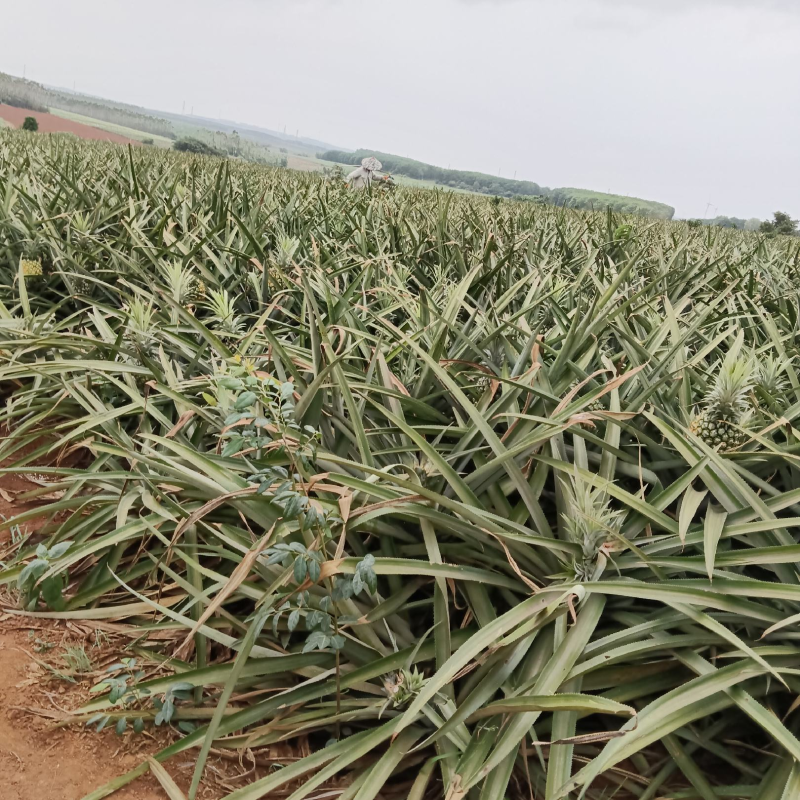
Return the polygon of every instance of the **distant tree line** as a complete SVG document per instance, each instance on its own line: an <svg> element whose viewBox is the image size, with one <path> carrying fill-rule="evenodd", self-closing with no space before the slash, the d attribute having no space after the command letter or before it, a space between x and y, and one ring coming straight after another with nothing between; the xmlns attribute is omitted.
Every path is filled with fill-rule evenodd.
<svg viewBox="0 0 800 800"><path fill-rule="evenodd" d="M190 136L183 136L173 143L173 149L177 151L204 155L225 156L232 156L263 165L287 167L287 156L281 156L273 158L265 148L249 143L242 146L239 140L221 132L217 132L205 138L217 143L218 147L201 138Z"/></svg>
<svg viewBox="0 0 800 800"><path fill-rule="evenodd" d="M757 231L763 222L756 218L747 219L724 216L718 216L714 218L702 220L700 219L690 220L694 227L709 226L750 231Z"/></svg>
<svg viewBox="0 0 800 800"><path fill-rule="evenodd" d="M617 213L645 216L668 220L673 218L675 212L674 208L666 204L633 197L597 192L582 189L570 188L560 188L550 190L548 202L554 205L578 209L610 210Z"/></svg>
<svg viewBox="0 0 800 800"><path fill-rule="evenodd" d="M185 152L197 154L219 156L223 155L222 151L196 138L192 137L182 137L173 143L173 149L180 152Z"/></svg>
<svg viewBox="0 0 800 800"><path fill-rule="evenodd" d="M0 73L0 99L8 104L44 113L50 108L56 108L152 134L175 138L172 125L167 121L138 111L135 106L127 106L117 103L96 101L91 98L57 90L49 89L35 82Z"/></svg>
<svg viewBox="0 0 800 800"><path fill-rule="evenodd" d="M712 226L714 227L729 228L748 231L758 231L766 234L795 236L800 235L799 222L791 218L789 214L779 211L774 213L772 220L762 221L757 218L744 219L735 217L719 216L707 220L693 219L687 221L690 227Z"/></svg>
<svg viewBox="0 0 800 800"><path fill-rule="evenodd" d="M361 149L354 152L332 150L317 154L320 159L346 164L358 165L365 156L374 155L381 161L386 171L411 178L431 181L446 187L513 199L530 200L538 198L552 204L579 209L605 209L610 207L613 211L671 219L675 210L667 205L641 199L568 188L552 189L530 181L510 179L478 172L447 169L411 159L385 153Z"/></svg>
<svg viewBox="0 0 800 800"><path fill-rule="evenodd" d="M41 113L48 113L48 108L31 101L13 91L1 86L0 87L0 103L11 106Z"/></svg>

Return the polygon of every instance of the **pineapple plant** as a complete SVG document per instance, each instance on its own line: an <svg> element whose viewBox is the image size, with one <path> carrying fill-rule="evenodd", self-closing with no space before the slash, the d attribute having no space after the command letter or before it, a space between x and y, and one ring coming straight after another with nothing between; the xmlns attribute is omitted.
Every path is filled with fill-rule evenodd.
<svg viewBox="0 0 800 800"><path fill-rule="evenodd" d="M695 416L690 425L690 431L699 437L708 445L723 451L730 451L742 446L747 439L747 433L740 429L746 424L750 407L749 397L754 385L753 363L748 359L725 359L716 377L714 386L705 398L705 408Z"/></svg>
<svg viewBox="0 0 800 800"><path fill-rule="evenodd" d="M155 349L157 341L157 330L153 320L154 311L151 304L147 304L137 297L128 303L126 327L126 338L136 352L140 355L150 355Z"/></svg>
<svg viewBox="0 0 800 800"><path fill-rule="evenodd" d="M792 361L776 354L759 354L754 376L754 390L759 402L757 408L760 420L766 425L773 419L783 415L787 407L791 405L790 395L788 391L790 387L787 375L787 371Z"/></svg>

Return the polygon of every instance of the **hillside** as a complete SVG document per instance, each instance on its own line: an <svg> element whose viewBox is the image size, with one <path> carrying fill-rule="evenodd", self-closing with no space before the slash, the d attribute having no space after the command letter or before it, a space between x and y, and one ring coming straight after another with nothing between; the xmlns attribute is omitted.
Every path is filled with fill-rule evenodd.
<svg viewBox="0 0 800 800"><path fill-rule="evenodd" d="M96 120L99 128L115 132L118 127L140 132L151 138L157 138L166 141L186 136L192 136L227 153L263 163L277 163L276 158L288 152L301 156L311 156L319 150L332 147L329 143L283 134L248 124L184 114L176 114L129 104L46 85L0 72L0 102L43 113L49 110L79 117L79 121Z"/></svg>
<svg viewBox="0 0 800 800"><path fill-rule="evenodd" d="M554 204L572 208L583 209L611 208L614 212L635 214L668 220L673 218L675 211L674 207L659 202L633 197L567 187L554 189L549 194L548 199Z"/></svg>
<svg viewBox="0 0 800 800"><path fill-rule="evenodd" d="M608 208L621 213L631 213L663 219L672 219L675 209L665 204L644 199L571 188L561 188L551 189L530 181L510 179L478 172L448 169L400 156L367 149L361 149L351 152L331 150L319 154L320 159L345 164L358 164L365 156L374 155L381 160L387 171L415 179L432 181L437 184L451 188L498 196L524 198L541 197L551 203L579 209Z"/></svg>
<svg viewBox="0 0 800 800"><path fill-rule="evenodd" d="M163 145L180 137L194 137L224 153L260 163L292 165L289 158L295 155L303 160L304 168L323 170L323 161L357 165L366 155L376 155L388 171L416 181L430 182L451 189L495 196L526 199L540 198L552 204L581 209L599 208L670 220L674 214L674 208L665 204L640 198L615 195L575 188L548 188L531 181L510 179L474 171L447 169L416 160L374 150L361 149L354 151L333 147L319 140L281 134L276 131L244 123L159 111L47 86L0 72L0 101L9 105L43 112L51 109L78 116L81 123L97 119L101 128L118 134L122 128L147 134L151 138L158 137Z"/></svg>

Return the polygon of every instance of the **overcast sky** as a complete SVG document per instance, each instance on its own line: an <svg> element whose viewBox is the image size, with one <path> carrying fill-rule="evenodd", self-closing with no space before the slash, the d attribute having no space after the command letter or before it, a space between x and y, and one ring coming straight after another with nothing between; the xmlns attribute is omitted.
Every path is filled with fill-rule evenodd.
<svg viewBox="0 0 800 800"><path fill-rule="evenodd" d="M364 147L405 155L437 164L533 180L543 185L581 187L660 200L675 206L679 216L704 216L709 201L719 214L763 218L780 208L800 217L800 0L279 0L29 0L2 3L3 42L0 51L0 69L36 80L178 113L184 104L200 115L226 118L294 132L353 148Z"/></svg>

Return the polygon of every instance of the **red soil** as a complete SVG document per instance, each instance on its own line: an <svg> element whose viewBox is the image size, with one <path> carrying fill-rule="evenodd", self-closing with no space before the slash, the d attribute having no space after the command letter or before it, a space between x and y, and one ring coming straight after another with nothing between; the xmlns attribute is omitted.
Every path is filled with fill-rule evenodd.
<svg viewBox="0 0 800 800"><path fill-rule="evenodd" d="M83 139L89 139L107 141L124 144L140 144L126 137L66 119L47 113L43 113L15 107L0 103L0 118L11 124L15 128L21 127L26 117L31 116L35 117L39 125L39 132L46 133L71 133Z"/></svg>

